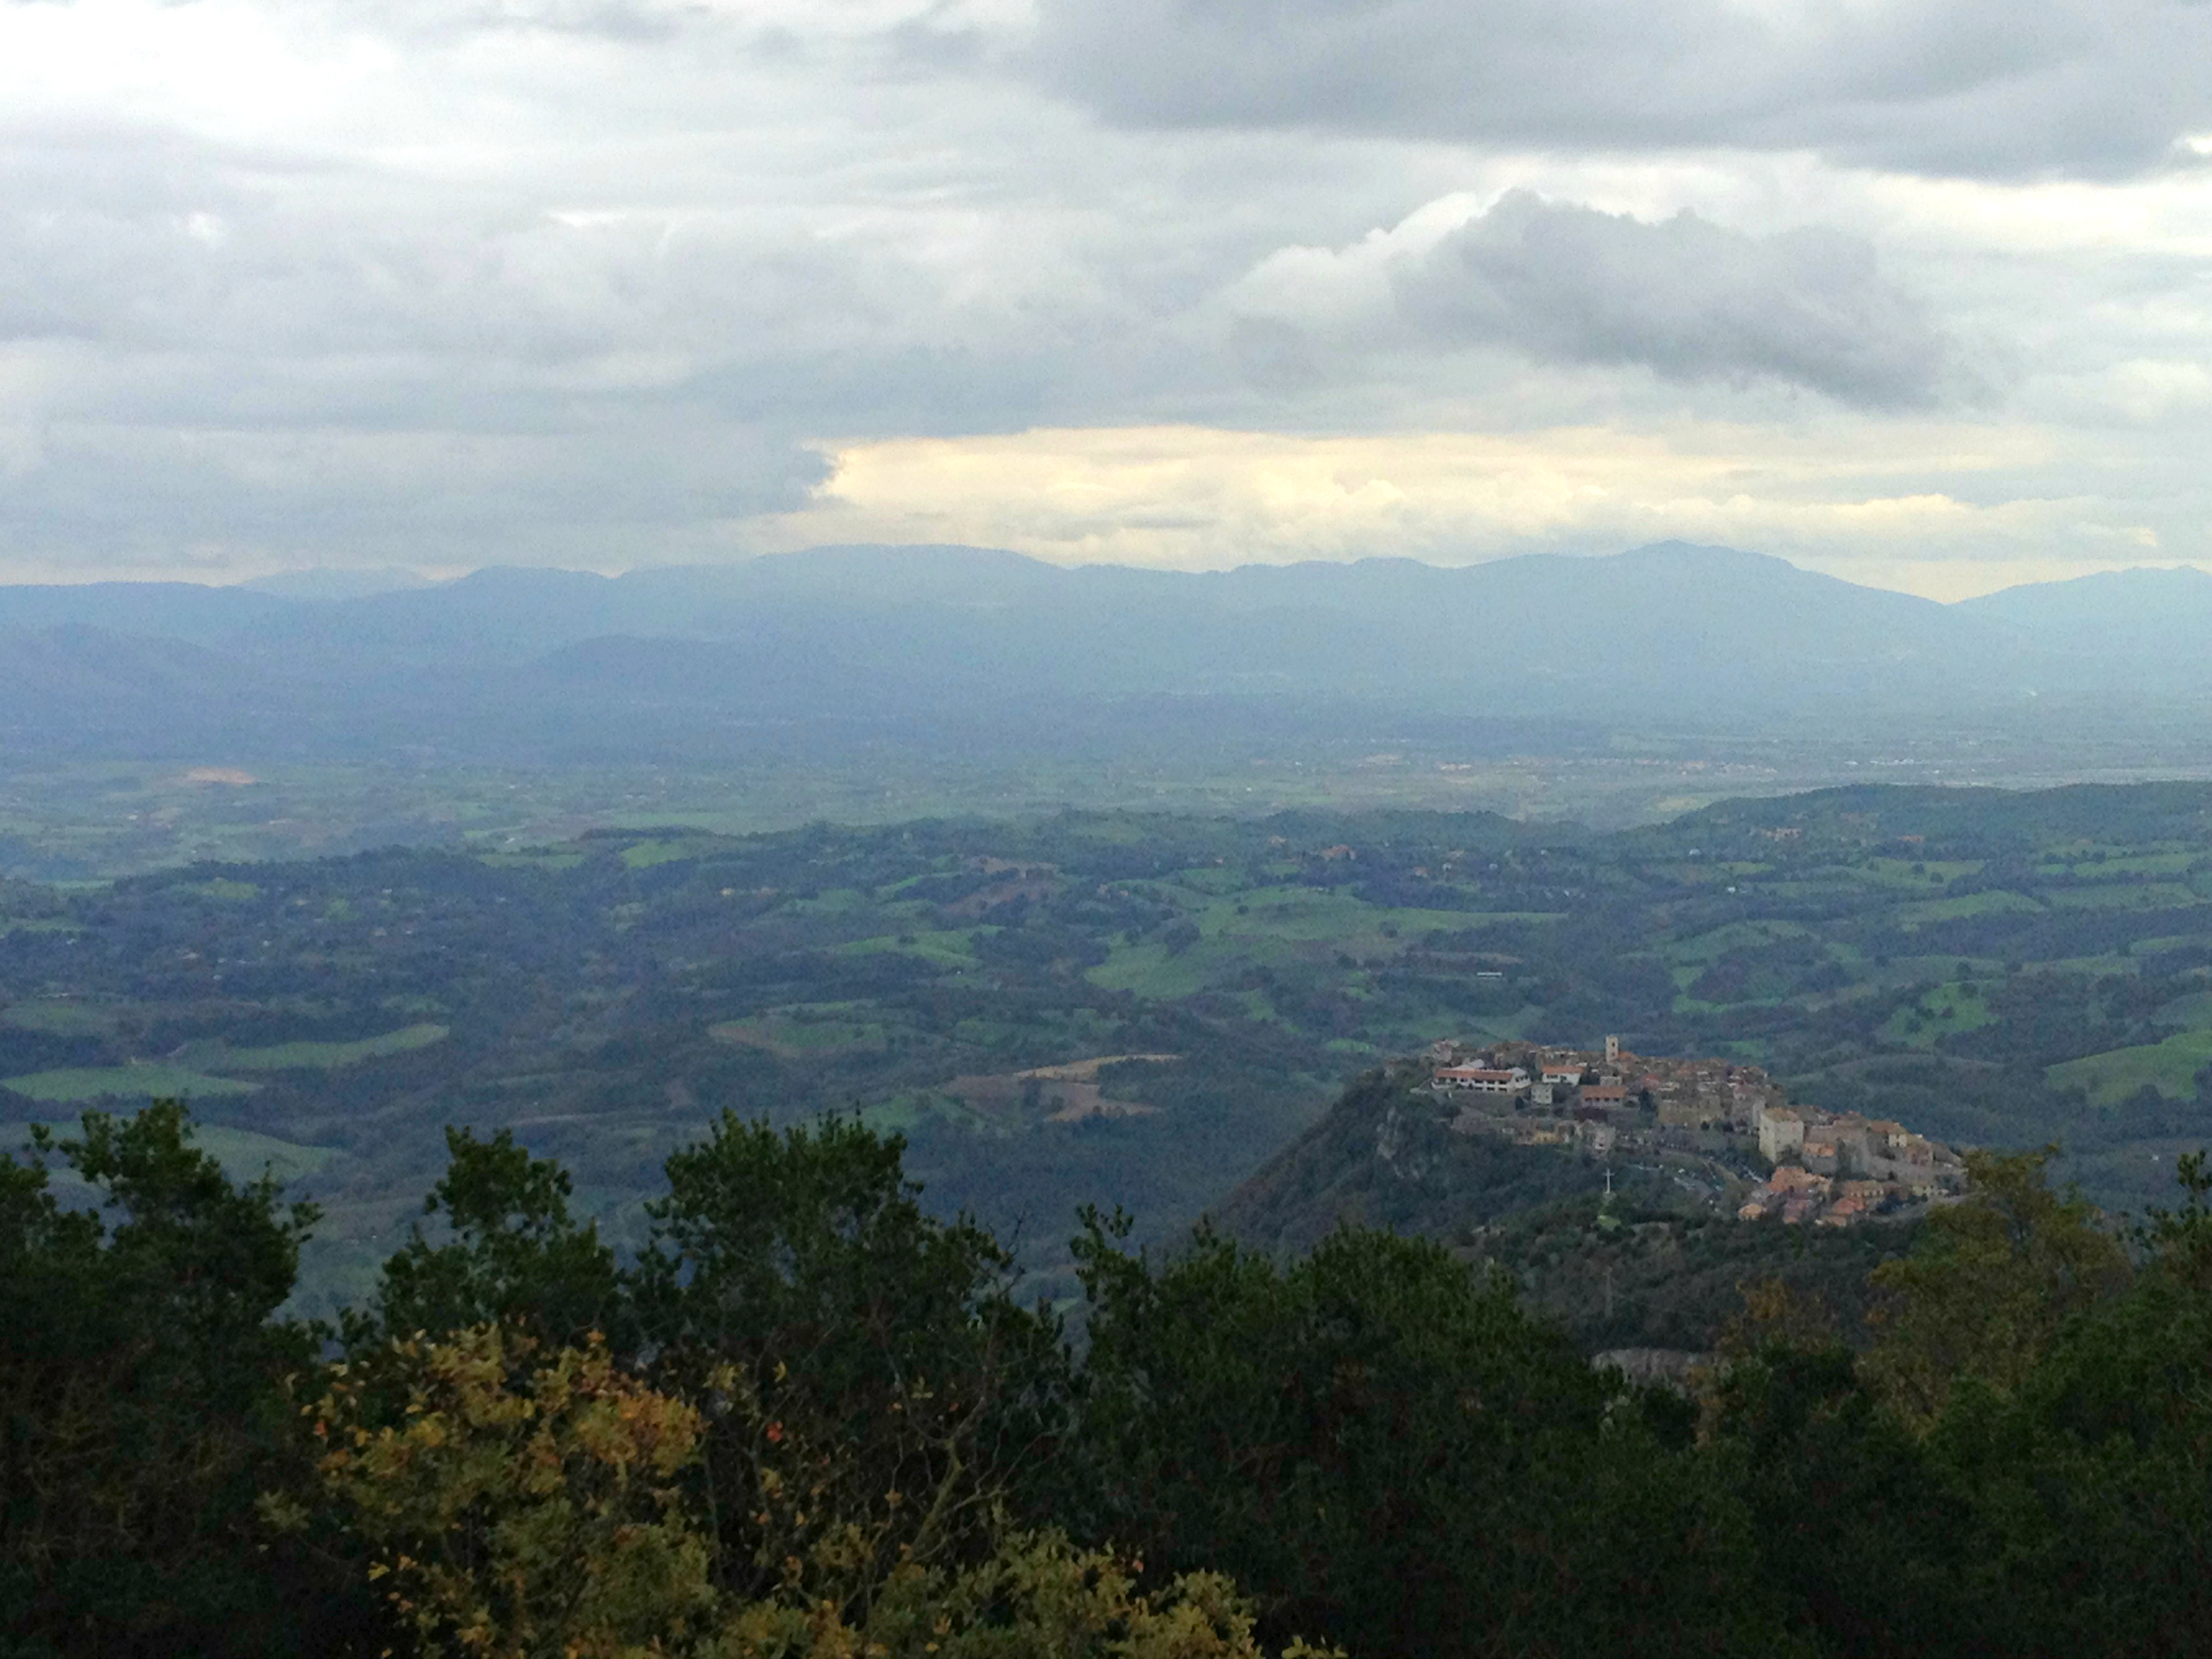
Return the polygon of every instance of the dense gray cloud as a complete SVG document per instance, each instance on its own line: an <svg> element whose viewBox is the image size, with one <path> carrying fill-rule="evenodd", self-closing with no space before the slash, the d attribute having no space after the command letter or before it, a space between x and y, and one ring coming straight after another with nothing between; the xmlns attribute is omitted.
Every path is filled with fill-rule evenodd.
<svg viewBox="0 0 2212 1659"><path fill-rule="evenodd" d="M1829 229L1797 229L1760 239L1722 228L1686 210L1656 225L1516 191L1392 273L1400 311L1424 336L1443 343L1500 343L1553 361L1639 364L1668 379L1689 381L1765 377L1808 387L1850 404L1876 407L1927 406L1954 381L1954 349L1916 301L1882 279L1867 242Z"/></svg>
<svg viewBox="0 0 2212 1659"><path fill-rule="evenodd" d="M35 456L9 469L0 492L0 546L16 557L65 566L225 568L270 560L301 563L392 561L444 567L497 562L605 563L610 545L651 545L663 557L727 552L711 533L715 524L797 507L823 478L824 460L781 433L718 421L704 410L578 419L573 430L526 433L436 429L416 418L405 431L272 424L230 428L54 422L40 433Z"/></svg>
<svg viewBox="0 0 2212 1659"><path fill-rule="evenodd" d="M763 331L796 339L779 310L815 309L850 268L774 271L775 247L668 246L663 230L568 225L523 204L422 203L394 215L362 169L244 152L180 134L112 127L24 136L0 146L0 392L15 421L0 422L0 554L52 564L143 568L373 555L444 565L514 556L604 562L609 544L636 537L673 552L716 523L796 507L825 474L803 409L747 379L739 395L702 385L702 369ZM747 307L697 302L698 288L747 295Z"/></svg>
<svg viewBox="0 0 2212 1659"><path fill-rule="evenodd" d="M1582 150L1723 146L1812 149L1846 162L1994 177L2054 171L2104 177L2171 163L2180 142L2212 126L2212 8L2193 0L1942 0L1869 5L1839 0L1042 0L1032 64L1044 83L1123 123L1172 126L1269 126Z"/></svg>
<svg viewBox="0 0 2212 1659"><path fill-rule="evenodd" d="M1230 562L1291 521L1273 550L1503 549L1517 536L1629 535L1656 499L1708 540L1802 523L1840 540L1971 518L1948 545L2060 533L2101 549L2201 532L2200 439L2212 424L2201 282L2212 216L2185 171L2079 186L1924 180L1858 162L2118 172L2159 157L2201 105L2201 11L1878 3L1818 10L1668 0L1644 6L1322 4L1066 7L988 0L59 0L0 9L0 569L76 572L354 562L633 563L785 543L851 511L850 534L977 538L1083 549L1092 503L1135 489L1101 521L1217 523L1157 556ZM1667 461L1668 449L1738 453L1723 428L1777 446L1881 453L1833 516L1817 501L1762 517L1757 484ZM1946 467L1895 464L1885 428L2008 419L2027 409L2066 441L1978 434ZM1520 483L1422 504L1457 467L1392 453L1454 434L1498 437ZM2015 351L2019 384L1987 370L1985 337ZM1593 472L1566 453L1586 441L1628 459ZM1267 434L1360 439L1294 456ZM2101 419L2126 428L2110 448L2080 441Z"/></svg>
<svg viewBox="0 0 2212 1659"><path fill-rule="evenodd" d="M828 471L817 434L1005 425L1035 415L1054 340L1080 307L1023 321L1027 295L932 265L892 225L826 236L805 210L626 201L574 212L556 205L564 179L397 179L365 160L241 145L171 128L94 121L0 133L0 560L147 568L366 555L453 565L514 557L592 562L728 552L715 526L801 507Z"/></svg>

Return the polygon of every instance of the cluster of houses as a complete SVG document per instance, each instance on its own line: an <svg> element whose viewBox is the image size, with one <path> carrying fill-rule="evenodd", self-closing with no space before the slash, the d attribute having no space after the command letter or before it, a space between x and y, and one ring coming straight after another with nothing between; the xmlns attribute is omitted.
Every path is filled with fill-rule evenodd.
<svg viewBox="0 0 2212 1659"><path fill-rule="evenodd" d="M1937 1200L1962 1191L1967 1180L1962 1160L1953 1149L1890 1121L1802 1106L1777 1105L1761 1110L1757 1127L1759 1157L1773 1170L1765 1187L1745 1200L1738 1213L1747 1220L1778 1212L1784 1221L1843 1225L1875 1212Z"/></svg>
<svg viewBox="0 0 2212 1659"><path fill-rule="evenodd" d="M1431 1048L1431 1088L1456 1108L1451 1127L1463 1133L1497 1134L1522 1144L1577 1146L1595 1154L1644 1153L1723 1172L1743 1197L1737 1213L1746 1220L1776 1214L1785 1222L1837 1226L1940 1200L1963 1189L1966 1174L1956 1152L1892 1121L1794 1104L1761 1068L1716 1059L1647 1059L1631 1054L1608 1036L1601 1053L1506 1041L1479 1048L1446 1042Z"/></svg>

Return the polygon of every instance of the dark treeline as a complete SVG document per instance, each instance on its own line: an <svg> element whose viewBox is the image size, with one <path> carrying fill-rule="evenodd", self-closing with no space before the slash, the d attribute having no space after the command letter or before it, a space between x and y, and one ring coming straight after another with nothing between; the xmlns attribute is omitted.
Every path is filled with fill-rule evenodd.
<svg viewBox="0 0 2212 1659"><path fill-rule="evenodd" d="M730 1117L669 1159L647 1244L626 1261L571 1212L568 1176L513 1142L455 1130L422 1226L336 1328L281 1317L313 1210L226 1177L168 1104L126 1120L88 1114L80 1133L0 1164L0 1654L30 1656L556 1655L1225 1657L1332 1647L1351 1655L2183 1655L2212 1638L2212 1179L2190 1161L2185 1206L2127 1231L2048 1187L2044 1154L1978 1159L1975 1196L1931 1218L1910 1255L1875 1270L1875 1340L1847 1345L1827 1315L1776 1286L1751 1285L1722 1360L1686 1392L1632 1385L1443 1245L1349 1229L1281 1263L1203 1231L1168 1257L1133 1250L1120 1218L1091 1212L1076 1248L1084 1297L1072 1316L1017 1303L1009 1253L978 1225L927 1214L893 1139L840 1120L779 1131Z"/></svg>

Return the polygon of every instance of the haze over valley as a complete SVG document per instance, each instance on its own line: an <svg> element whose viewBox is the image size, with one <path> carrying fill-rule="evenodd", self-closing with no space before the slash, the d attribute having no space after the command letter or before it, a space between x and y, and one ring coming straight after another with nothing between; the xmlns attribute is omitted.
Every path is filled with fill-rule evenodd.
<svg viewBox="0 0 2212 1659"><path fill-rule="evenodd" d="M2212 579L2192 570L2136 570L2018 588L1950 605L1850 584L1736 550L1663 544L1594 559L1536 556L1452 569L1393 559L1191 574L1047 565L1004 550L852 547L620 575L498 568L436 585L376 572L302 592L174 583L0 587L0 870L88 875L203 855L332 850L392 840L499 842L663 820L733 830L1085 804L1247 812L1291 805L1404 804L1618 824L1723 799L1865 777L2014 785L2203 775L2212 767L2212 659L2192 645L2212 630Z"/></svg>

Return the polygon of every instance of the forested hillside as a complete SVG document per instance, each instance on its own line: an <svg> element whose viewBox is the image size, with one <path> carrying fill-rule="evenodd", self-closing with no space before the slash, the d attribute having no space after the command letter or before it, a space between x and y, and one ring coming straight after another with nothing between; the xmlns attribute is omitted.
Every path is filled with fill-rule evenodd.
<svg viewBox="0 0 2212 1659"><path fill-rule="evenodd" d="M2169 1188L2173 1157L2203 1131L2212 1032L2212 789L2175 785L2016 793L1864 788L1721 806L1657 827L1601 836L1471 814L1293 815L1249 821L1073 813L1012 823L939 822L732 839L672 830L503 852L392 851L321 861L187 869L82 889L0 885L0 1116L17 1126L152 1093L189 1094L224 1156L300 1179L328 1212L311 1279L357 1285L437 1165L442 1124L507 1128L575 1169L581 1203L628 1239L659 1161L724 1108L789 1124L834 1108L903 1133L935 1202L975 1208L1042 1270L1068 1270L1057 1245L1079 1201L1123 1204L1148 1237L1170 1237L1292 1139L1354 1073L1441 1036L1521 1036L1588 1044L1610 1030L1639 1053L1734 1055L1767 1066L1803 1099L1875 1111L1962 1145L2064 1145L2068 1170L2105 1202L2133 1210Z"/></svg>

